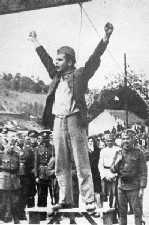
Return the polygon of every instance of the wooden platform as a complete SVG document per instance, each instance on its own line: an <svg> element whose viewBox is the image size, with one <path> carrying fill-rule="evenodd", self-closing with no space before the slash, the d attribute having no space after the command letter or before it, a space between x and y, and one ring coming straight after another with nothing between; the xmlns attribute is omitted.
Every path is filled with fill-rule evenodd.
<svg viewBox="0 0 149 225"><path fill-rule="evenodd" d="M80 208L72 208L68 209L60 209L56 212L50 216L49 215L49 220L48 224L60 224L60 223L63 219L64 218L69 218L70 224L77 224L76 222L76 218L83 217L86 219L89 224L96 225L102 224L105 225L112 225L113 218L113 214L115 210L116 209L111 208L105 209L103 208L102 210L103 214L103 218L96 218L96 221L94 217L95 216L90 216L86 211ZM26 211L29 215L29 224L40 224L40 214L45 212L47 215L51 214L51 209L47 207L35 207L31 208L26 208ZM97 221L98 219L98 223Z"/></svg>

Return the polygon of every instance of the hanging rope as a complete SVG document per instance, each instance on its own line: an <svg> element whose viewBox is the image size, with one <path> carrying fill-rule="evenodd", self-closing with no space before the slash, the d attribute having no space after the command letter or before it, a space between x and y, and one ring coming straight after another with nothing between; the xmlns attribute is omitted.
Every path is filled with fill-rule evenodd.
<svg viewBox="0 0 149 225"><path fill-rule="evenodd" d="M78 43L77 56L77 63L79 60L80 48L81 40L81 36L83 24L83 18L82 7L82 3L79 3L80 9L80 25L79 32Z"/></svg>
<svg viewBox="0 0 149 225"><path fill-rule="evenodd" d="M85 9L84 8L82 4L80 2L79 4L83 12L87 18L95 32L100 39L100 36L97 29L92 20ZM115 60L115 58L109 50L107 49L108 52L113 60L121 70L122 74L123 73L123 69L117 60L116 58Z"/></svg>

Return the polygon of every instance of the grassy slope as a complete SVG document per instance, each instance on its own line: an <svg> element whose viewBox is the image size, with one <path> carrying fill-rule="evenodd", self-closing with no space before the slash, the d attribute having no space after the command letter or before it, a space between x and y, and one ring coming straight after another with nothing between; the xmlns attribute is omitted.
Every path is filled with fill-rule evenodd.
<svg viewBox="0 0 149 225"><path fill-rule="evenodd" d="M46 95L44 94L37 94L26 92L21 93L19 92L10 90L5 88L1 86L0 89L0 105L1 105L7 110L13 112L20 113L24 112L24 105L31 104L35 105L35 102L39 104L45 105Z"/></svg>

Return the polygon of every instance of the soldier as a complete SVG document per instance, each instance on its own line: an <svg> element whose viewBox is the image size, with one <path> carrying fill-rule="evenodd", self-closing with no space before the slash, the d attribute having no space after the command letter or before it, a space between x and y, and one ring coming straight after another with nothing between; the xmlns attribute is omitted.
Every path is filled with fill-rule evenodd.
<svg viewBox="0 0 149 225"><path fill-rule="evenodd" d="M122 133L122 149L117 152L116 153L111 167L111 171L115 173L118 173L118 191L119 213L119 224L122 225L127 225L127 210L128 202L129 202L133 209L133 210L135 217L135 225L141 225L142 223L142 199L145 186L146 188L147 182L147 166L144 157L143 152L137 148L136 149L135 142L135 135L134 131L128 129Z"/></svg>
<svg viewBox="0 0 149 225"><path fill-rule="evenodd" d="M58 203L59 199L59 188L57 179L55 173L55 151L53 141L53 136L51 132L49 135L49 148L51 153L51 157L49 162L48 165L48 170L49 184L49 188L51 200L51 204L53 205Z"/></svg>
<svg viewBox="0 0 149 225"><path fill-rule="evenodd" d="M21 182L21 186L20 205L20 219L26 219L25 212L24 210L26 206L29 207L34 207L35 205L36 184L35 180L34 171L33 172L34 166L34 149L36 145L36 141L38 133L37 131L33 130L32 130L28 132L28 135L25 140L24 145L20 152L20 168L19 173ZM32 144L30 140L30 138L32 140Z"/></svg>
<svg viewBox="0 0 149 225"><path fill-rule="evenodd" d="M7 127L3 127L2 132L1 130L2 135L3 133L5 137L7 137L9 129Z"/></svg>
<svg viewBox="0 0 149 225"><path fill-rule="evenodd" d="M101 180L100 173L98 167L99 160L100 156L100 150L98 146L97 147L97 142L95 138L95 137L92 136L88 138L89 155L90 165L91 165L91 169L93 180L95 196L95 200L97 205L97 211L95 215L98 216L99 216L99 208L101 208L101 202L100 198L101 188Z"/></svg>
<svg viewBox="0 0 149 225"><path fill-rule="evenodd" d="M5 222L10 222L12 218L14 219L14 223L16 224L20 223L19 220L19 198L20 184L20 180L18 175L19 169L19 156L17 152L16 153L14 149L15 142L13 141L15 140L11 141L10 142L7 149L5 150L1 156L0 161L0 181L1 179L0 186L0 194L1 198L0 205L1 219Z"/></svg>
<svg viewBox="0 0 149 225"><path fill-rule="evenodd" d="M34 153L35 155L35 160L34 164L35 174L37 184L37 188L38 196L37 205L41 207L47 206L47 200L49 183L48 168L48 164L50 160L51 156L51 153L52 149L49 149L48 133L51 131L44 131L40 133L39 134L38 139L40 139L39 145L36 149ZM46 213L41 213L41 220L47 219L46 218Z"/></svg>
<svg viewBox="0 0 149 225"><path fill-rule="evenodd" d="M51 204L53 205L58 203L59 197L59 188L56 176L55 175L55 156L54 149L53 147L52 154L52 155L48 164L48 172L49 184L49 188L51 200Z"/></svg>

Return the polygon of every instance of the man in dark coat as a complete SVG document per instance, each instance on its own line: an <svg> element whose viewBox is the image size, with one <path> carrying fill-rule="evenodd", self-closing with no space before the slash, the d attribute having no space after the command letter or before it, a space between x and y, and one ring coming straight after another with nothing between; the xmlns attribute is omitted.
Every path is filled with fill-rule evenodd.
<svg viewBox="0 0 149 225"><path fill-rule="evenodd" d="M141 150L135 147L135 136L134 131L127 129L122 135L122 149L117 152L116 153L111 167L111 171L118 174L118 198L119 216L120 216L119 220L119 224L122 225L127 225L127 210L128 202L129 202L133 209L133 210L135 217L135 225L141 225L142 223L142 200L144 188L146 187L147 183L147 167L143 153Z"/></svg>
<svg viewBox="0 0 149 225"><path fill-rule="evenodd" d="M0 209L1 219L5 222L10 222L12 218L14 219L14 223L20 223L19 220L19 198L20 184L20 180L18 175L19 171L19 156L17 152L15 152L15 148L14 143L15 142L11 141L3 153L0 158Z"/></svg>
<svg viewBox="0 0 149 225"><path fill-rule="evenodd" d="M37 145L36 150L34 153L35 158L34 165L34 169L37 186L37 191L38 197L37 202L37 206L42 207L48 206L47 205L47 200L49 184L48 168L48 164L52 155L52 149L50 149L49 144L48 136L48 132L44 131L43 131L39 133L38 138L40 140L38 143L38 147ZM40 213L40 216L41 220L47 219L46 218L46 213Z"/></svg>
<svg viewBox="0 0 149 225"><path fill-rule="evenodd" d="M25 212L25 207L31 207L35 206L35 202L36 186L34 171L33 172L34 166L34 153L36 146L36 142L38 134L38 132L34 130L30 130L28 133L28 135L25 140L22 149L20 149L19 156L19 160L20 166L19 173L21 184L20 206L20 219L26 219ZM30 139L32 139L32 144L30 140Z"/></svg>
<svg viewBox="0 0 149 225"><path fill-rule="evenodd" d="M43 117L45 126L51 126L54 116L54 135L55 157L55 168L60 190L59 203L52 209L56 210L60 208L67 208L71 206L73 202L72 185L71 162L72 155L73 155L76 166L80 191L82 199L85 202L87 211L91 214L95 213L94 191L92 178L88 154L88 146L86 130L87 126L87 109L85 101L85 93L87 89L89 79L94 75L100 64L100 59L106 48L113 30L113 25L108 22L105 26L105 36L101 40L93 53L85 64L85 66L78 69L75 68L75 63L76 61L74 49L68 46L63 46L57 50L56 64L54 64L52 59L45 50L38 42L36 32L30 32L29 39L35 44L36 51L47 70L52 81L49 88L49 91Z"/></svg>

